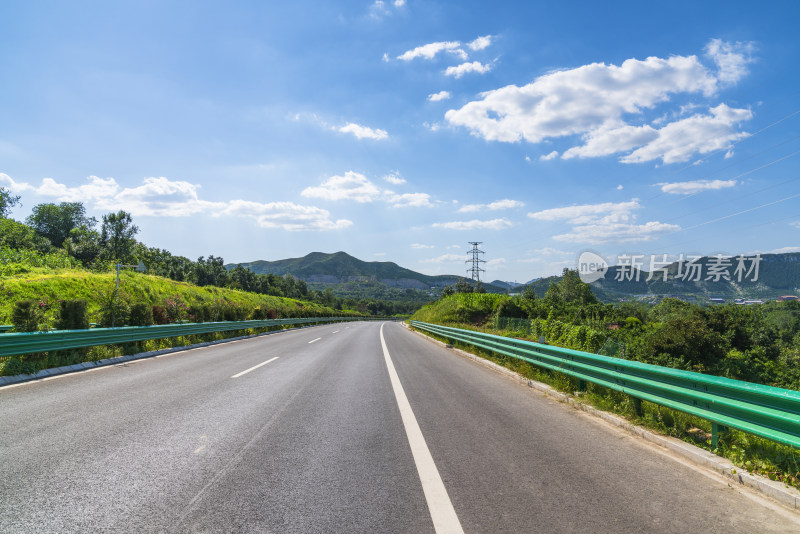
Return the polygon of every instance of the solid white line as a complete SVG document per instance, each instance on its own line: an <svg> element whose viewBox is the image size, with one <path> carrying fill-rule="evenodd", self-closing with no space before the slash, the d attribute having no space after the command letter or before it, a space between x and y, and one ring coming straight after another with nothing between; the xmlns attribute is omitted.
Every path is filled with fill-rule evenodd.
<svg viewBox="0 0 800 534"><path fill-rule="evenodd" d="M391 382L414 459L434 526L436 533L453 533L464 534L446 489L417 422L391 359L384 337L382 323L380 331L381 343Z"/></svg>
<svg viewBox="0 0 800 534"><path fill-rule="evenodd" d="M230 377L233 378L237 378L256 369L265 365L279 358L280 357L273 357L271 359L261 363L234 375Z"/></svg>
<svg viewBox="0 0 800 534"><path fill-rule="evenodd" d="M317 338L308 342L308 344L314 343L315 342L320 340L323 338L319 337L321 338Z"/></svg>
<svg viewBox="0 0 800 534"><path fill-rule="evenodd" d="M332 333L338 333L339 331L338 329L337 331L333 331Z"/></svg>

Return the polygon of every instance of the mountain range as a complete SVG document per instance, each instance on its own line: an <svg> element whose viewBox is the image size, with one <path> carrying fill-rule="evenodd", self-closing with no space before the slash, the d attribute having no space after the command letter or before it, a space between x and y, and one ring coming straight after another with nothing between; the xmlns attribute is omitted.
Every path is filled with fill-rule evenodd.
<svg viewBox="0 0 800 534"><path fill-rule="evenodd" d="M704 257L694 260L693 264L674 262L664 266L652 276L643 268L622 265L610 266L602 278L591 283L592 289L600 300L608 302L644 297L675 296L704 299L715 297L724 299L747 298L776 298L783 295L800 295L800 253L762 254L754 266L755 256L739 261L735 257L725 261L715 257ZM366 262L341 251L334 253L313 252L303 257L271 261L261 260L240 264L258 274L291 275L317 288L330 287L338 288L359 286L373 288L378 287L438 293L443 288L466 278L458 275L425 275L402 267L393 262ZM531 286L537 294L543 295L551 283L561 280L559 275L532 280L525 284L496 280L483 286L490 292L519 292L526 286ZM233 268L237 264L228 264L226 268Z"/></svg>

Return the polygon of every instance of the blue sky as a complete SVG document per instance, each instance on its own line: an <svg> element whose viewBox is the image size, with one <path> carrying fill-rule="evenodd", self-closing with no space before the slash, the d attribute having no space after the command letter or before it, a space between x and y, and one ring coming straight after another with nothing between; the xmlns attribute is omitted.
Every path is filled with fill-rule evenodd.
<svg viewBox="0 0 800 534"><path fill-rule="evenodd" d="M642 2L430 2L405 1L301 2L6 2L0 5L0 184L23 197L11 216L23 220L37 203L82 200L92 216L123 209L132 213L143 242L192 258L213 254L233 263L343 250L365 260L391 261L428 274L464 274L468 241L483 241L488 280L524 281L574 267L579 252L592 249L613 261L619 254L729 254L800 250L800 41L796 26L800 13L798 2L669 2L643 8Z"/></svg>

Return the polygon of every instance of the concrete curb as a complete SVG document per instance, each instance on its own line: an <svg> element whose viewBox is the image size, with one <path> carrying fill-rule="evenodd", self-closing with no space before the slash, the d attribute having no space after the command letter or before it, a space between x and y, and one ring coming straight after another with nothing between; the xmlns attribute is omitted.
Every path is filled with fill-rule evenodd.
<svg viewBox="0 0 800 534"><path fill-rule="evenodd" d="M546 384L530 380L507 368L468 352L439 341L402 323L404 327L430 341L452 350L456 353L492 369L573 407L600 418L612 425L621 428L654 444L662 447L690 462L718 473L739 484L756 490L794 509L800 508L800 491L784 484L758 475L751 474L742 468L738 468L728 460L701 448L673 437L658 434L649 429L635 425L621 416L600 410L581 401L579 397L563 393Z"/></svg>
<svg viewBox="0 0 800 534"><path fill-rule="evenodd" d="M316 326L321 325L304 326L279 330L252 335L240 336L207 342L146 352L94 361L78 363L71 365L41 370L34 374L7 376L0 377L0 389L4 386L38 380L54 376L76 372L99 367L114 365L130 361L148 358L230 342L248 339Z"/></svg>

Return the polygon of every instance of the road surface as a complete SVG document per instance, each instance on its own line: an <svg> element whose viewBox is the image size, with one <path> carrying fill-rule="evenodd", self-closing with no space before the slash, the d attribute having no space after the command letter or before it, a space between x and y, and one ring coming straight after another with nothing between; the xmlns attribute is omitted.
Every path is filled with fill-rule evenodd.
<svg viewBox="0 0 800 534"><path fill-rule="evenodd" d="M705 533L800 532L797 516L748 491L676 460L644 442L540 394L393 323L365 322L307 328L182 352L0 389L0 532L286 532L309 533L445 532L642 533L701 532Z"/></svg>

